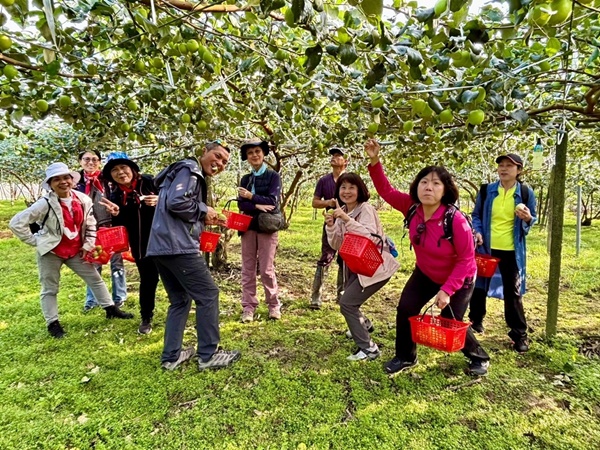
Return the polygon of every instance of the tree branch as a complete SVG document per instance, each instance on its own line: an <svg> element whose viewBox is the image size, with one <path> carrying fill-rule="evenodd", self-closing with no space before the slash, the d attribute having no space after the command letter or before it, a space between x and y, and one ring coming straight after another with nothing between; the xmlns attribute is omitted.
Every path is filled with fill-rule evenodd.
<svg viewBox="0 0 600 450"><path fill-rule="evenodd" d="M0 53L0 60L12 65L20 67L26 69L34 71L46 72L42 66L36 66L19 61ZM79 79L91 79L95 76L84 74L72 74L59 72L57 75L63 77Z"/></svg>

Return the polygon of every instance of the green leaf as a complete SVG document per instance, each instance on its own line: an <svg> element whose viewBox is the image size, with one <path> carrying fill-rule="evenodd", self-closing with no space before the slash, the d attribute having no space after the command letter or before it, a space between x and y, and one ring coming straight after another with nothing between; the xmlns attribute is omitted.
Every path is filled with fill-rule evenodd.
<svg viewBox="0 0 600 450"><path fill-rule="evenodd" d="M470 90L465 90L461 95L461 102L464 104L468 104L474 102L477 98L479 94L480 93L476 90L474 91Z"/></svg>
<svg viewBox="0 0 600 450"><path fill-rule="evenodd" d="M521 109L517 110L510 113L510 117L520 122L521 125L525 125L528 120L529 120L529 116L527 112L525 110Z"/></svg>
<svg viewBox="0 0 600 450"><path fill-rule="evenodd" d="M560 42L557 38L553 37L549 39L548 40L545 46L545 51L548 56L552 56L559 52L560 51L562 46Z"/></svg>
<svg viewBox="0 0 600 450"><path fill-rule="evenodd" d="M437 114L441 113L444 109L439 101L436 97L432 96L430 96L427 101L428 104L431 109Z"/></svg>
<svg viewBox="0 0 600 450"><path fill-rule="evenodd" d="M383 63L379 62L367 73L366 80L366 88L369 89L379 83L383 78L386 74L386 69Z"/></svg>
<svg viewBox="0 0 600 450"><path fill-rule="evenodd" d="M383 10L383 0L361 0L360 7L364 13L367 17L372 16L379 18L381 17Z"/></svg>
<svg viewBox="0 0 600 450"><path fill-rule="evenodd" d="M503 96L499 94L495 91L491 90L487 95L486 99L493 107L495 111L501 111L503 110L505 106L504 104L504 100Z"/></svg>
<svg viewBox="0 0 600 450"><path fill-rule="evenodd" d="M423 57L422 57L420 52L410 47L406 47L407 57L407 61L408 63L411 67L420 65L423 61Z"/></svg>
<svg viewBox="0 0 600 450"><path fill-rule="evenodd" d="M348 66L355 62L358 57L355 48L352 44L344 44L340 45L339 52L340 58L340 62L344 65Z"/></svg>
<svg viewBox="0 0 600 450"><path fill-rule="evenodd" d="M420 22L423 23L427 22L433 18L435 13L433 8L423 9L425 8L420 8L416 10L415 15L416 19Z"/></svg>
<svg viewBox="0 0 600 450"><path fill-rule="evenodd" d="M323 50L321 46L317 44L316 46L307 48L305 51L306 59L304 66L307 73L310 73L320 64Z"/></svg>
<svg viewBox="0 0 600 450"><path fill-rule="evenodd" d="M352 41L352 38L345 27L341 27L337 29L337 34L339 43L341 44L345 44Z"/></svg>

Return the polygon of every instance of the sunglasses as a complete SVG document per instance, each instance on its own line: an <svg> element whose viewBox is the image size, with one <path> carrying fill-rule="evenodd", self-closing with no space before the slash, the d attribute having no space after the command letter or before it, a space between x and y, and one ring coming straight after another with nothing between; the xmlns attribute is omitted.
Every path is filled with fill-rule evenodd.
<svg viewBox="0 0 600 450"><path fill-rule="evenodd" d="M417 233L414 238L414 241L415 245L420 245L421 235L423 234L426 229L426 227L425 223L419 223L417 227Z"/></svg>
<svg viewBox="0 0 600 450"><path fill-rule="evenodd" d="M82 161L87 162L99 162L100 160L99 158L95 157L86 157L82 158Z"/></svg>
<svg viewBox="0 0 600 450"><path fill-rule="evenodd" d="M223 140L219 139L214 140L207 143L209 144L216 144L222 147L228 152L230 153L230 150L227 143Z"/></svg>

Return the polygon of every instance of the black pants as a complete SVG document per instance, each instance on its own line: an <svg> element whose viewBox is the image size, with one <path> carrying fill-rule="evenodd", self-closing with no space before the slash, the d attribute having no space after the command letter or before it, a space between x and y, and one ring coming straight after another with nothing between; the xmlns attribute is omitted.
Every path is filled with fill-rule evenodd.
<svg viewBox="0 0 600 450"><path fill-rule="evenodd" d="M414 361L417 356L416 344L412 341L409 317L418 315L423 307L437 294L441 286L430 279L416 266L414 271L403 289L397 309L396 324L396 356L403 361ZM445 318L452 318L452 311L456 320L462 320L468 306L475 285L471 282L457 291L450 299L451 312L449 307L442 309L441 316ZM465 343L462 353L469 359L485 361L490 360L489 356L480 345L470 328L467 332Z"/></svg>
<svg viewBox="0 0 600 450"><path fill-rule="evenodd" d="M155 301L156 291L159 280L159 273L154 261L151 257L146 257L136 261L136 265L140 276L139 295L140 313L142 320L150 321L153 317L155 306Z"/></svg>
<svg viewBox="0 0 600 450"><path fill-rule="evenodd" d="M501 275L504 295L504 307L506 324L510 329L508 335L514 342L527 338L527 325L523 305L521 293L521 281L517 264L515 251L508 251L492 249L491 254L495 257L500 259L498 266ZM483 289L477 288L473 293L469 315L471 322L476 323L481 323L486 315L486 307L487 289Z"/></svg>
<svg viewBox="0 0 600 450"><path fill-rule="evenodd" d="M185 328L193 300L196 306L197 353L201 361L208 361L216 351L220 340L219 321L219 290L214 282L203 257L199 253L165 256L155 256L154 260L158 269L170 302L167 315L164 338L164 347L160 362L171 362L178 360L182 347Z"/></svg>

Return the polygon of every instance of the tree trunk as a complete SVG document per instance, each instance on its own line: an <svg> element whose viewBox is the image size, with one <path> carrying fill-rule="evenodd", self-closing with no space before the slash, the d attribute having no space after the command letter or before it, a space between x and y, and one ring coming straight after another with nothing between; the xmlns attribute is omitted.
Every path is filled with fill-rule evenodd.
<svg viewBox="0 0 600 450"><path fill-rule="evenodd" d="M563 231L565 200L565 192L567 157L568 131L566 129L558 130L558 137L562 137L556 148L556 161L553 173L554 177L552 185L552 198L551 223L550 234L552 235L550 247L550 263L548 287L547 313L546 322L546 337L550 338L556 334L559 302Z"/></svg>

